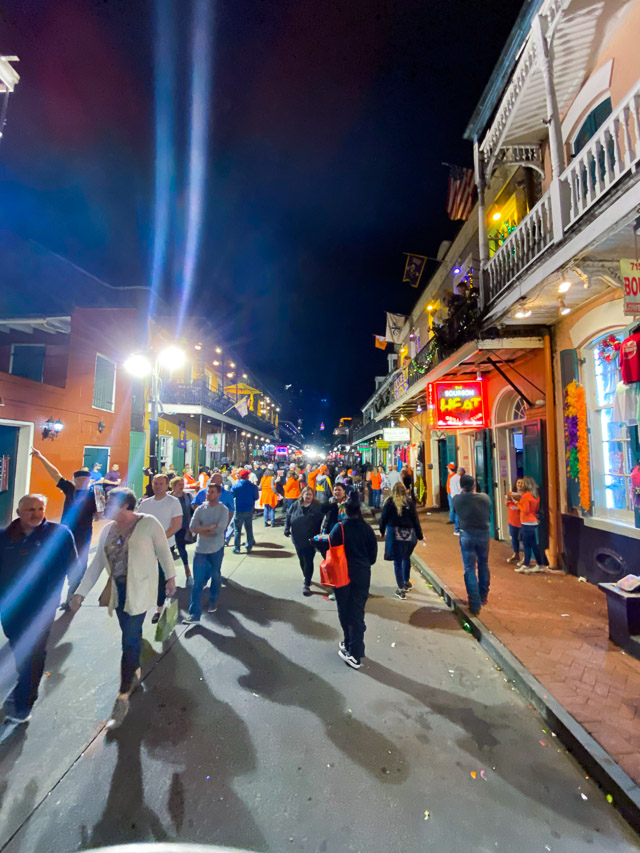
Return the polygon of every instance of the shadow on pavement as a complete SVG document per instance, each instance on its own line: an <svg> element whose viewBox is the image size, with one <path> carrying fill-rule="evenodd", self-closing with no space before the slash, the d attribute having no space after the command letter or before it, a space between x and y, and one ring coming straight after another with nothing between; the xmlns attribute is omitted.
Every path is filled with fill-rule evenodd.
<svg viewBox="0 0 640 853"><path fill-rule="evenodd" d="M352 760L380 781L398 785L408 778L409 765L406 756L396 747L395 743L348 713L344 696L332 685L310 670L293 662L279 652L265 640L245 628L238 618L230 612L219 613L219 622L234 632L235 636L221 635L199 624L191 631L206 639L219 651L236 659L249 671L237 680L241 686L272 702L285 706L295 706L315 714L323 726L327 738ZM251 618L251 612L236 607L246 618ZM282 602L285 616L288 602Z"/></svg>

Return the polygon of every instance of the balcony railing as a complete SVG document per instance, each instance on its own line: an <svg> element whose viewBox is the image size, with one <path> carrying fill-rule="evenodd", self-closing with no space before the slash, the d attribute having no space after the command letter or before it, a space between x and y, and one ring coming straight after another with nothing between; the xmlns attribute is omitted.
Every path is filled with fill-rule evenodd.
<svg viewBox="0 0 640 853"><path fill-rule="evenodd" d="M231 419L247 428L259 430L265 433L271 433L276 429L274 425L250 412L243 418L233 407L236 401L228 396L211 390L206 384L204 380L198 380L191 383L167 383L162 386L161 401L168 404L201 406L220 414L224 414Z"/></svg>
<svg viewBox="0 0 640 853"><path fill-rule="evenodd" d="M640 80L560 176L560 195L567 203L561 230L562 234L574 226L625 174L635 169L640 159ZM551 199L551 191L548 191L499 248L486 265L486 284L485 305L489 304L503 294L521 273L543 254L554 241Z"/></svg>
<svg viewBox="0 0 640 853"><path fill-rule="evenodd" d="M371 436L372 433L377 433L386 426L390 426L390 422L386 421L378 422L372 420L354 430L352 439L352 443L355 444L366 439Z"/></svg>

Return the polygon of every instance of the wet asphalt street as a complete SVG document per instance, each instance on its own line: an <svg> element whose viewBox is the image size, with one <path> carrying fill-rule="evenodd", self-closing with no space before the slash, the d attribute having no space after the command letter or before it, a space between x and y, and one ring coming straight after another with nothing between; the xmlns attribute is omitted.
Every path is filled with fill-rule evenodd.
<svg viewBox="0 0 640 853"><path fill-rule="evenodd" d="M104 727L118 684L119 634L116 623L96 602L101 583L74 619L62 615L54 627L43 690L31 723L0 751L0 849L9 853L56 853L130 841L178 840L264 851L388 853L392 851L514 851L518 853L638 850L638 840L545 726L419 576L406 602L393 599L393 570L379 555L367 611L367 657L359 673L347 668L336 653L340 634L335 606L317 586L312 598L302 598L302 577L292 545L279 528L265 531L261 520L255 523L258 544L250 556L225 553L223 588L217 613L191 628L181 625L164 648L152 641L154 630L147 619L144 688L133 696L130 714L121 730L106 736ZM187 603L186 591L179 591L181 606Z"/></svg>

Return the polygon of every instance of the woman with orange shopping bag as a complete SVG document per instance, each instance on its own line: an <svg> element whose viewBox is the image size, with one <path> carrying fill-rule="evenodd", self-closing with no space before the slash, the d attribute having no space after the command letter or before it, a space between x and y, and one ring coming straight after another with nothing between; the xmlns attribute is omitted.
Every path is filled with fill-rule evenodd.
<svg viewBox="0 0 640 853"><path fill-rule="evenodd" d="M377 557L377 542L375 534L370 526L362 517L359 502L350 500L346 504L346 520L335 525L330 534L330 562L334 562L334 552L342 547L344 553L337 553L338 570L333 578L321 575L323 582L328 582L335 586L334 591L338 610L338 614L344 637L339 646L339 655L346 664L354 669L359 669L365 652L364 635L366 629L364 617L366 602L368 598L371 579L371 568ZM344 562L346 562L348 582L343 585L345 579ZM336 586L336 581L342 584Z"/></svg>

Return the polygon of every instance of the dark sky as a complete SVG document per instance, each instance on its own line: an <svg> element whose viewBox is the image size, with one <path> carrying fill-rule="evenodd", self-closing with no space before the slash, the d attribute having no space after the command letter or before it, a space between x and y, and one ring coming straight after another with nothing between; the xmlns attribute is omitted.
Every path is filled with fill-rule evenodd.
<svg viewBox="0 0 640 853"><path fill-rule="evenodd" d="M202 234L190 312L208 315L224 339L269 381L275 394L288 382L302 388L309 428L321 417L330 425L337 416L355 414L373 389L373 375L386 372L386 357L373 347L373 333L384 334L384 311L409 312L417 293L401 282L405 251L435 255L440 243L457 232L444 213L447 177L442 161L472 166L471 146L460 138L519 10L519 2L465 0L211 0L211 97L207 112L209 139ZM4 0L0 14L0 50L19 55L21 80L9 108L8 123L0 151L0 223L37 240L115 285L150 283L154 211L154 4L145 0ZM172 0L167 40L175 52L173 150L170 235L162 290L177 299L181 286L189 201L187 173L193 11L197 0ZM330 399L327 410L316 409L321 396Z"/></svg>

